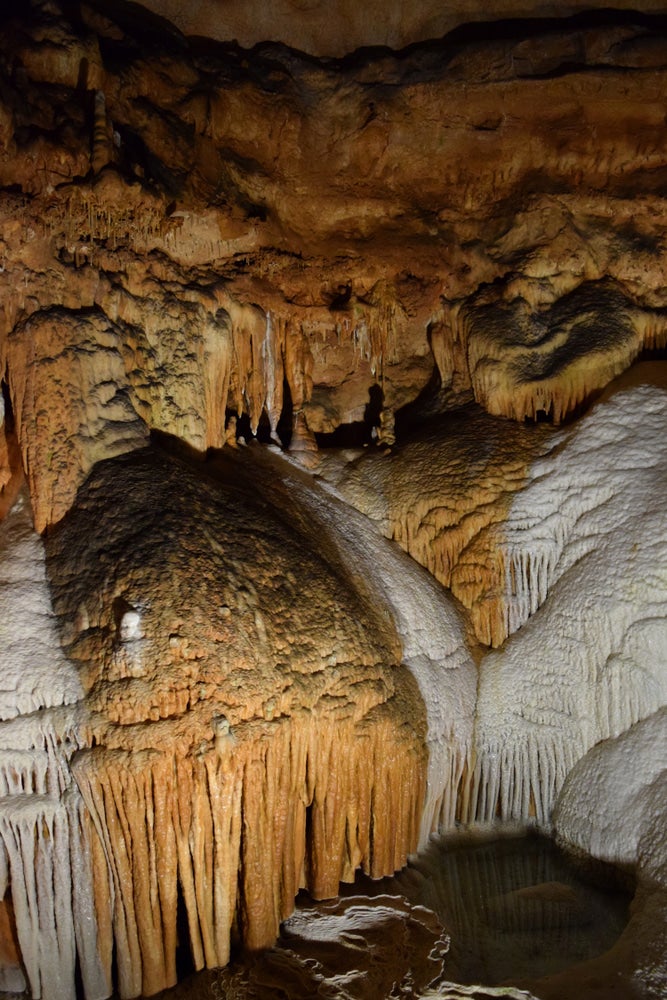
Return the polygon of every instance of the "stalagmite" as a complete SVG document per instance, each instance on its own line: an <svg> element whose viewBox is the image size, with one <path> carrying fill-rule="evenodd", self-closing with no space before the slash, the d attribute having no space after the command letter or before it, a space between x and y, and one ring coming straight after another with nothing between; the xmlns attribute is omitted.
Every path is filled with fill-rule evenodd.
<svg viewBox="0 0 667 1000"><path fill-rule="evenodd" d="M474 671L455 632L449 670L468 677L469 695L454 701L427 744L419 688L399 659L401 646L365 584L345 570L352 553L342 548L330 513L312 521L307 490L285 465L271 537L246 528L255 516L255 499L230 507L228 500L251 483L265 495L263 465L251 456L209 464L207 478L198 483L194 469L164 456L142 453L98 466L74 510L48 538L50 568L67 648L88 692L81 704L71 772L86 808L70 811L70 824L95 892L88 907L97 928L97 949L89 956L103 982L116 975L120 996L151 995L175 983L177 897L182 893L195 968L222 966L229 960L230 936L238 931L249 948L269 946L302 885L318 896L335 895L341 879L351 880L359 866L375 877L398 869L417 844L425 790L426 746L440 765L447 756L447 773L429 772L429 827L449 817L470 731ZM412 642L423 655L437 639L417 636L420 626L405 600L394 600L407 662L424 690L423 678L441 669L441 653L432 648L433 666L420 666ZM414 601L431 600L435 615L444 609L420 572L412 583ZM98 547L117 552L113 580L99 573ZM176 566L196 558L197 575L165 574L165 557ZM302 526L298 548L283 518ZM196 507L199 516L183 536L184 515ZM336 613L346 599L355 615ZM77 949L91 946L81 928ZM78 914L84 899L74 896L74 911ZM123 495L126 510L111 497Z"/></svg>
<svg viewBox="0 0 667 1000"><path fill-rule="evenodd" d="M94 93L94 111L91 156L91 165L93 173L97 174L111 161L111 145L109 133L109 124L107 118L105 93L99 90Z"/></svg>

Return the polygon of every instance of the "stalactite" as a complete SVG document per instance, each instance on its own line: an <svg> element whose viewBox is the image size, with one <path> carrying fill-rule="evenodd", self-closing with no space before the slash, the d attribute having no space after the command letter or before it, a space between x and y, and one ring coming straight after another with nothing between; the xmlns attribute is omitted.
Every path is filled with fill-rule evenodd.
<svg viewBox="0 0 667 1000"><path fill-rule="evenodd" d="M430 572L469 610L474 631L480 642L497 646L508 637L509 606L514 608L509 567L512 551L521 552L521 535L517 525L516 537L507 538L505 519L513 498L527 479L531 458L537 458L546 446L545 429L501 425L474 411L465 412L465 420L454 419L450 429L444 421L442 429L433 431L426 443L403 442L388 461L379 462L371 454L335 475L325 462L320 473L333 479L346 500L370 517L382 530Z"/></svg>
<svg viewBox="0 0 667 1000"><path fill-rule="evenodd" d="M111 161L111 146L109 134L109 128L106 111L106 101L104 92L100 90L94 92L94 113L91 152L91 165L93 173L97 174ZM107 214L107 227L110 218Z"/></svg>
<svg viewBox="0 0 667 1000"><path fill-rule="evenodd" d="M285 373L290 390L293 406L295 411L301 410L311 397L313 385L312 380L312 374L313 360L307 336L302 326L296 326L283 317L279 320L281 327L281 338L284 344L284 361Z"/></svg>
<svg viewBox="0 0 667 1000"><path fill-rule="evenodd" d="M10 371L9 386L18 437L36 525L39 532L64 515L82 479L98 459L144 445L148 430L137 415L126 393L119 329L97 310L57 310L36 312L12 332L6 351Z"/></svg>
<svg viewBox="0 0 667 1000"><path fill-rule="evenodd" d="M225 306L230 315L233 351L233 356L230 380L230 400L238 415L248 412L252 433L256 434L262 412L266 406L268 385L265 363L275 357L276 346L273 336L273 327L258 307L243 305L233 300L227 300ZM277 386L278 382L272 371L271 384ZM267 347L267 335L270 339L270 347Z"/></svg>
<svg viewBox="0 0 667 1000"><path fill-rule="evenodd" d="M69 832L66 812L63 806L47 795L6 796L0 803L0 835L7 857L21 954L34 1000L47 1000L75 995L74 975L75 953L74 931L71 910L71 875L69 861Z"/></svg>
<svg viewBox="0 0 667 1000"><path fill-rule="evenodd" d="M226 314L222 316L218 313L215 317L205 314L201 325L202 345L202 353L200 369L204 390L205 440L205 448L220 448L224 445L226 437L225 422L231 370L231 337Z"/></svg>
<svg viewBox="0 0 667 1000"><path fill-rule="evenodd" d="M385 282L378 282L363 300L352 299L353 314L346 327L359 359L368 363L371 376L381 382L383 378L386 366L397 363L398 357L398 344L405 334L405 328L408 324L407 316L392 290L387 287Z"/></svg>
<svg viewBox="0 0 667 1000"><path fill-rule="evenodd" d="M8 884L11 889L20 954L33 998L74 996L76 953L89 1000L101 1000L109 995L111 983L99 966L96 917L90 910L91 877L88 846L79 834L79 797L73 784L68 762L78 746L76 707L46 709L0 723L0 848L6 860L5 871L6 884L0 887L3 896Z"/></svg>
<svg viewBox="0 0 667 1000"><path fill-rule="evenodd" d="M283 401L283 390L284 372L283 365L284 343L280 341L281 326L273 322L270 311L266 316L266 329L262 347L261 356L266 386L265 406L269 421L272 437L277 440L277 425L282 411Z"/></svg>
<svg viewBox="0 0 667 1000"><path fill-rule="evenodd" d="M521 421L547 417L557 426L597 395L617 376L628 369L642 351L662 349L667 343L665 320L660 313L629 306L626 302L621 317L619 308L618 328L610 338L605 351L593 355L567 342L572 333L565 324L562 329L557 326L534 345L529 337L524 344L519 333L520 348L499 333L491 321L488 328L470 315L463 317L463 327L466 332L468 366L475 398L489 413ZM549 329L549 320L543 320L538 313L523 322L541 331L541 322ZM553 374L549 374L549 351L558 359ZM546 370L539 378L530 374L531 364ZM600 291L601 309L605 308L604 294L615 295ZM585 290L570 294L594 294ZM556 302L551 311L558 311L560 304ZM604 324L603 312L597 323Z"/></svg>
<svg viewBox="0 0 667 1000"><path fill-rule="evenodd" d="M505 822L516 821L520 822L533 821L543 829L549 829L552 807L567 775L574 764L585 753L585 742L583 738L571 744L556 736L548 737L536 731L515 739L487 741L478 746L473 757L474 764L468 779L468 786L464 791L461 818L466 822L492 823L498 820Z"/></svg>
<svg viewBox="0 0 667 1000"><path fill-rule="evenodd" d="M184 759L165 752L86 751L77 756L72 769L104 851L94 860L97 924L107 932L100 934L100 952L109 956L112 933L117 957L120 996L150 995L175 984L177 879L183 890L195 969L218 967L228 962L232 927L239 921L245 944L252 949L270 946L302 885L318 896L336 895L340 879L351 880L358 865L375 877L400 868L416 842L422 794L420 759L390 720L368 721L360 733L353 723L333 722L311 716L237 730L234 750L214 748Z"/></svg>
<svg viewBox="0 0 667 1000"><path fill-rule="evenodd" d="M108 872L109 864L99 837L78 787L73 782L64 796L69 822L71 875L72 879L72 909L77 958L85 1000L104 1000L112 994L114 981L112 964L113 944Z"/></svg>
<svg viewBox="0 0 667 1000"><path fill-rule="evenodd" d="M346 524L345 536L336 535L338 545L350 565L364 566L364 576L376 606L390 608L403 642L403 661L414 676L426 707L428 724L427 741L429 758L425 796L420 823L419 842L423 846L432 832L445 829L455 822L457 792L470 750L472 739L472 720L476 681L476 670L467 644L462 621L438 585L401 552L370 529L368 520L341 502L335 495L321 496L317 491L300 490L300 501L324 537L336 520Z"/></svg>

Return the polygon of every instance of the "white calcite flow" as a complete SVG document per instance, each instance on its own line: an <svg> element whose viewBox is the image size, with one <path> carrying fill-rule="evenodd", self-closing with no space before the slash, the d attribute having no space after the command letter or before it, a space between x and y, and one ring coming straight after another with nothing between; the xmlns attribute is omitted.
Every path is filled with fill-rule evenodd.
<svg viewBox="0 0 667 1000"><path fill-rule="evenodd" d="M328 483L314 483L304 474L295 475L286 468L280 474L292 490L298 490L299 502L322 527L332 533L346 563L355 567L374 593L376 605L387 610L402 641L403 661L415 678L426 708L429 756L426 799L422 817L420 841L422 847L432 832L450 828L455 822L458 788L470 751L478 671L466 640L464 617L449 594L398 546L385 538L375 524L345 503Z"/></svg>
<svg viewBox="0 0 667 1000"><path fill-rule="evenodd" d="M8 719L44 708L74 703L81 697L82 689L75 670L61 650L45 574L43 543L33 528L30 506L25 496L20 496L10 515L0 525L0 647L2 651L2 673L0 677L0 719Z"/></svg>
<svg viewBox="0 0 667 1000"><path fill-rule="evenodd" d="M620 733L667 702L667 513L663 504L667 477L667 394L660 385L642 384L623 388L598 405L578 423L555 435L547 454L531 466L527 485L515 496L506 522L507 610L514 632L502 648L487 655L481 663L475 732L476 772L471 801L471 819L524 819L534 815L539 823L548 828L552 806L569 770L596 742Z"/></svg>
<svg viewBox="0 0 667 1000"><path fill-rule="evenodd" d="M568 776L554 810L554 828L559 841L566 846L612 864L634 866L638 861L646 875L667 885L667 729L667 707L663 707L616 738L600 742L575 766ZM659 820L663 834L647 842L646 833Z"/></svg>
<svg viewBox="0 0 667 1000"><path fill-rule="evenodd" d="M21 965L4 966L1 981L13 988L28 987L33 998L60 1000L75 996L76 952L88 1000L98 1000L109 995L110 985L102 973L96 947L97 925L91 902L91 871L88 846L79 824L81 798L70 774L69 761L79 742L75 705L84 693L75 669L61 650L47 584L43 543L32 527L30 504L22 495L0 527L0 634L3 663L0 707L0 899L11 893Z"/></svg>
<svg viewBox="0 0 667 1000"><path fill-rule="evenodd" d="M667 708L663 707L616 738L602 741L590 750L568 775L555 807L553 819L556 839L567 849L631 869L636 873L638 884L630 921L619 941L606 958L614 976L624 975L630 979L639 996L662 997L667 994Z"/></svg>

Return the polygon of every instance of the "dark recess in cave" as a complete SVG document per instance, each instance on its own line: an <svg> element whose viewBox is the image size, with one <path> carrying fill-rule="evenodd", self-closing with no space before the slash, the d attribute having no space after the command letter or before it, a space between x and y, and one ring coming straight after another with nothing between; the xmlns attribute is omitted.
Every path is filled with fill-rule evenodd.
<svg viewBox="0 0 667 1000"><path fill-rule="evenodd" d="M288 449L291 442L293 427L293 402L291 392L288 381L285 377L283 380L283 404L281 413L276 430L283 448Z"/></svg>
<svg viewBox="0 0 667 1000"><path fill-rule="evenodd" d="M4 408L4 420L7 432L13 433L15 428L15 423L9 388L7 381L4 378L0 383Z"/></svg>
<svg viewBox="0 0 667 1000"><path fill-rule="evenodd" d="M380 426L380 415L383 409L384 395L382 387L376 382L369 388L369 399L365 408L363 420L339 425L332 433L316 433L315 436L318 448L358 448L365 447L378 442L374 433L375 429Z"/></svg>
<svg viewBox="0 0 667 1000"><path fill-rule="evenodd" d="M190 945L190 935L187 910L181 885L179 880L177 894L176 933L177 938L176 957L176 974L179 982L183 979L191 975L196 971Z"/></svg>

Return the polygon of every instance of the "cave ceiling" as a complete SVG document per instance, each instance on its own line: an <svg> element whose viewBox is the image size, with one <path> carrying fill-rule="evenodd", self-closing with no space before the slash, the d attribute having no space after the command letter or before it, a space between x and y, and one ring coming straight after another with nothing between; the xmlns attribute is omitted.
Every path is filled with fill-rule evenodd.
<svg viewBox="0 0 667 1000"><path fill-rule="evenodd" d="M95 461L143 444L150 430L173 435L202 452L229 439L230 413L272 433L289 417L295 445L365 421L374 385L379 395L377 423L391 442L395 416L430 391L441 409L472 399L494 415L567 420L642 352L660 350L665 342L664 240L666 223L665 22L658 14L602 11L568 17L479 25L395 52L377 47L322 60L271 41L252 48L185 37L171 24L132 5L46 3L5 18L2 32L0 358L40 529L63 516L81 479ZM3 443L4 482L12 478L12 441Z"/></svg>
<svg viewBox="0 0 667 1000"><path fill-rule="evenodd" d="M269 5L260 0L243 3L233 0L199 0L186 4L170 0L148 0L142 6L173 24L185 35L206 37L223 41L234 40L247 49L260 42L277 41L315 56L326 57L342 57L358 48L377 46L401 49L413 43L444 36L456 29L485 22L522 21L555 19L605 9L610 6L598 0L576 0L547 3L528 0L494 0L493 4L483 4L476 0L426 0L422 2L394 0L373 0L360 4L345 0L280 0ZM667 14L667 7L658 0L651 0L640 5L643 11L658 14ZM617 11L632 10L637 6L628 0L621 0L613 5Z"/></svg>
<svg viewBox="0 0 667 1000"><path fill-rule="evenodd" d="M319 2L146 4L33 0L0 20L0 634L6 666L0 703L0 898L11 888L16 911L15 980L45 1000L75 995L78 975L86 997L152 995L175 983L183 913L194 970L223 966L240 939L253 949L270 945L301 887L326 897L360 868L374 877L395 871L430 834L463 822L548 824L567 776L590 749L654 715L667 699L665 453L667 331L667 9L571 4L337 4ZM662 924L644 907L631 961L620 950L604 974L664 983L664 827L658 790L635 825L648 846ZM563 816L562 838L587 849L586 766ZM654 752L653 723L637 739L641 755Z"/></svg>

